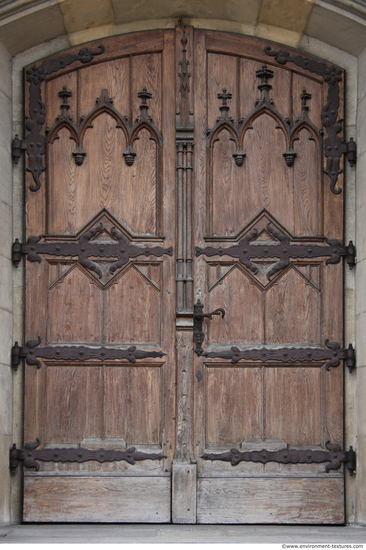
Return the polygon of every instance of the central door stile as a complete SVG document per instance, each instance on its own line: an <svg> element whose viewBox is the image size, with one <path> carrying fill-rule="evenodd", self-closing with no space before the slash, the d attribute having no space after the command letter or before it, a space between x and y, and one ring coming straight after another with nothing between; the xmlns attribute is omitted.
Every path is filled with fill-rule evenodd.
<svg viewBox="0 0 366 550"><path fill-rule="evenodd" d="M172 523L196 523L196 464L193 458L193 346L193 287L192 266L193 262L192 239L192 202L194 131L192 89L191 81L193 54L193 27L176 27L176 174L177 196L177 232L176 281L177 285L176 316L177 378L177 418L176 447L172 472Z"/></svg>

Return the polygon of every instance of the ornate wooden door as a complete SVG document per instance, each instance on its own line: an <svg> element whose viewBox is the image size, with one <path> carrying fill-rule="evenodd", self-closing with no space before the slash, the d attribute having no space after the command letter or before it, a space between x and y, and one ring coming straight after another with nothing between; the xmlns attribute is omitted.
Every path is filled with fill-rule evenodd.
<svg viewBox="0 0 366 550"><path fill-rule="evenodd" d="M194 83L195 145L195 218L193 238L196 248L195 268L196 312L205 334L197 333L194 375L194 449L197 460L197 521L203 523L340 523L344 521L344 474L336 458L332 464L316 463L316 458L343 449L343 371L338 350L342 347L342 265L339 248L343 237L343 183L334 138L341 127L333 127L342 115L342 71L322 62L266 45L261 41L228 34L196 31L195 36ZM216 314L204 321L201 311Z"/></svg>
<svg viewBox="0 0 366 550"><path fill-rule="evenodd" d="M24 460L24 521L61 521L221 523L343 523L343 464L350 457L343 449L343 360L352 361L352 351L342 348L342 257L351 250L341 245L343 225L342 139L339 145L343 74L339 69L291 51L277 52L261 40L179 27L175 30L145 32L108 39L43 60L25 70L26 137L14 148L15 156L26 148L26 244L14 244L15 260L19 252L26 254L26 346L14 348L14 357L25 357L24 448L11 456Z"/></svg>
<svg viewBox="0 0 366 550"><path fill-rule="evenodd" d="M25 444L43 454L43 460L29 465L37 466L38 471L27 470L24 479L24 520L29 521L119 521L170 522L170 475L174 437L174 357L175 267L172 255L175 236L174 188L170 184L174 179L174 31L134 35L108 42L108 48L94 44L45 62L25 72L30 94L28 126L32 133L43 115L48 128L46 136L46 171L41 172L36 155L30 157L27 177L26 220L27 238L33 243L26 264L26 337L29 341L25 384Z"/></svg>

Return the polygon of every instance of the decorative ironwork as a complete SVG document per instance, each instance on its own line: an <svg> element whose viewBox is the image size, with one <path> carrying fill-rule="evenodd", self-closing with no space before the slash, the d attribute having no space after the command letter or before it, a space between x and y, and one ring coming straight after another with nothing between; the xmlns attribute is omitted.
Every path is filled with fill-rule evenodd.
<svg viewBox="0 0 366 550"><path fill-rule="evenodd" d="M340 242L336 239L325 239L325 244L312 244L295 243L291 242L290 237L286 235L268 223L267 228L268 232L280 242L271 244L255 242L251 242L259 234L256 228L239 240L238 244L224 248L211 246L202 248L196 247L196 256L203 254L207 256L226 255L239 259L240 262L256 274L259 268L251 261L251 258L279 258L279 260L270 268L266 274L268 281L276 273L280 271L289 265L290 259L301 258L311 258L328 257L325 264L336 264L340 262L341 257L345 257L350 269L355 265L355 248L351 240L347 246L341 246Z"/></svg>
<svg viewBox="0 0 366 550"><path fill-rule="evenodd" d="M28 157L28 162L27 171L31 172L35 184L30 185L30 190L34 192L40 189L41 183L40 176L45 170L44 159L46 143L46 137L42 131L45 121L45 106L42 100L41 87L42 83L48 75L56 72L77 61L79 61L84 64L91 62L95 56L103 54L105 50L104 45L99 45L97 50L90 50L87 48L83 48L76 54L70 54L46 61L40 65L36 65L30 68L26 71L26 78L29 83L29 117L26 117L26 123L25 123L27 134L24 140L20 140L19 135L16 135L13 142L13 157L16 164L19 160L22 150L26 150Z"/></svg>
<svg viewBox="0 0 366 550"><path fill-rule="evenodd" d="M107 449L102 448L97 450L92 450L80 447L76 448L45 448L37 449L41 441L37 437L36 441L25 443L24 449L17 449L15 443L10 451L10 468L12 473L15 473L17 467L20 461L23 461L25 467L30 468L34 468L38 471L40 468L39 461L48 462L74 462L81 463L89 461L97 461L101 463L106 462L125 461L132 465L139 461L148 460L161 460L167 457L160 453L147 453L139 451L134 447L130 447L124 451Z"/></svg>
<svg viewBox="0 0 366 550"><path fill-rule="evenodd" d="M136 139L139 139L138 135L141 129L147 128L150 133L150 137L154 140L157 145L161 145L162 141L162 137L160 133L153 123L151 117L148 113L149 106L146 99L152 99L152 95L145 87L137 95L141 99L140 114L136 119L135 123L131 126L128 121L128 117L120 114L113 106L113 99L109 97L108 89L103 89L100 96L96 100L96 105L87 115L81 117L79 125L74 124L68 112L69 106L66 99L73 94L65 86L59 94L64 100L61 106L61 115L57 117L55 124L47 130L48 143L52 143L56 139L61 128L66 128L69 130L71 139L75 141L76 147L72 154L77 165L82 165L86 154L83 147L83 142L86 130L93 127L93 120L103 112L107 113L115 119L117 128L121 128L125 135L127 146L123 154L125 161L128 166L132 166L137 153L133 150L133 144Z"/></svg>
<svg viewBox="0 0 366 550"><path fill-rule="evenodd" d="M12 349L12 364L15 371L18 368L21 358L25 358L28 365L36 365L39 369L42 363L37 358L68 361L85 361L91 359L96 359L102 361L118 359L126 359L134 364L138 359L164 357L165 353L158 351L139 350L135 346L131 346L127 349L112 348L106 347L95 347L58 345L38 347L41 342L41 338L28 341L25 346L19 346L17 341Z"/></svg>
<svg viewBox="0 0 366 550"><path fill-rule="evenodd" d="M345 463L348 470L352 477L356 469L356 455L351 445L348 451L342 451L340 445L336 444L332 444L328 441L326 445L327 450L315 450L309 449L305 450L293 449L283 449L276 451L268 451L264 449L260 451L246 451L242 452L234 448L227 452L216 454L204 454L201 458L212 461L216 460L230 462L232 466L236 466L241 462L259 462L263 464L270 462L275 462L285 464L295 464L328 463L325 467L325 471L336 470L340 468L342 463Z"/></svg>
<svg viewBox="0 0 366 550"><path fill-rule="evenodd" d="M78 257L79 262L85 267L96 273L100 279L103 274L99 266L94 262L89 259L90 257L115 258L119 259L112 263L109 269L111 274L124 265L128 263L129 259L144 255L147 256L152 255L158 257L164 255L172 256L173 252L173 247L165 248L160 246L150 247L143 247L132 244L123 234L118 232L115 227L111 227L111 234L116 240L109 243L100 243L92 241L103 229L103 224L99 222L99 225L82 234L76 241L72 242L68 241L62 242L63 241L50 242L46 240L41 242L41 236L30 236L26 243L20 243L17 238L13 245L13 261L16 267L18 266L22 255L25 255L30 262L41 262L40 254L47 254L55 256L65 256Z"/></svg>
<svg viewBox="0 0 366 550"><path fill-rule="evenodd" d="M203 351L202 346L204 340L203 323L204 318L211 320L214 315L221 315L222 319L224 318L225 314L225 309L219 308L214 311L210 313L203 313L204 304L199 300L194 304L193 315L194 324L193 327L193 340L196 346L194 350L198 356L202 355Z"/></svg>
<svg viewBox="0 0 366 550"><path fill-rule="evenodd" d="M341 360L345 360L349 371L352 372L355 367L355 352L351 343L348 348L343 349L338 342L329 342L327 339L325 343L326 348L256 348L241 350L233 345L229 350L219 351L210 351L212 352L202 351L200 354L204 357L228 359L235 365L241 359L264 362L268 361L293 362L311 362L313 361L322 362L326 361L326 370L330 370L330 367L338 367Z"/></svg>
<svg viewBox="0 0 366 550"><path fill-rule="evenodd" d="M352 138L347 144L338 134L342 131L342 120L338 119L338 112L340 104L339 83L342 79L342 70L333 65L329 66L316 60L311 59L300 56L292 56L288 51L284 50L272 51L271 46L267 46L263 49L267 55L274 57L277 64L284 65L290 62L308 71L322 76L324 80L328 85L327 101L322 110L321 115L322 122L327 132L327 137L324 142L324 150L327 161L325 172L330 177L330 189L335 194L341 193L342 189L336 187L338 176L342 171L340 168L340 161L342 154L346 154L350 165L353 166L356 160L356 146Z"/></svg>

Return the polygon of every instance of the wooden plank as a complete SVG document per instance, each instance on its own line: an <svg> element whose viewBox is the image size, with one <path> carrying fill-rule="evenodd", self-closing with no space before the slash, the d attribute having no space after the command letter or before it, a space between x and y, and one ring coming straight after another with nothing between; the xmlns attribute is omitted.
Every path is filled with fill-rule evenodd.
<svg viewBox="0 0 366 550"><path fill-rule="evenodd" d="M170 521L170 489L171 483L169 477L151 477L137 478L118 477L98 478L85 476L68 478L60 477L26 477L24 481L24 498L23 521L28 522L96 522L111 523L115 522L150 523L165 523Z"/></svg>
<svg viewBox="0 0 366 550"><path fill-rule="evenodd" d="M323 479L306 478L290 479L277 478L269 479L228 478L224 479L205 478L198 481L197 502L197 523L244 523L315 524L344 524L343 502L344 496L344 480L335 478Z"/></svg>
<svg viewBox="0 0 366 550"><path fill-rule="evenodd" d="M173 463L172 480L172 519L173 523L182 524L196 524L196 464L185 464Z"/></svg>
<svg viewBox="0 0 366 550"><path fill-rule="evenodd" d="M206 397L206 445L240 445L245 438L258 438L262 436L262 385L261 368L250 368L234 367L230 365L214 365L214 369L206 365L205 373Z"/></svg>

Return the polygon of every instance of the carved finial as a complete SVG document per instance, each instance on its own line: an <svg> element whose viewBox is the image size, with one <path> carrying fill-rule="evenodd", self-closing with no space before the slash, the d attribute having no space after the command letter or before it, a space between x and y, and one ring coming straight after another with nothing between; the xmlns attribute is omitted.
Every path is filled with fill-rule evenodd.
<svg viewBox="0 0 366 550"><path fill-rule="evenodd" d="M302 92L300 96L301 100L301 110L304 115L309 109L310 108L306 105L306 101L311 99L312 95L310 93L306 92L306 88L304 86L302 89Z"/></svg>
<svg viewBox="0 0 366 550"><path fill-rule="evenodd" d="M96 104L98 105L102 102L108 103L112 105L113 103L113 99L109 97L109 94L107 89L102 89L101 94L101 96L96 98Z"/></svg>
<svg viewBox="0 0 366 550"><path fill-rule="evenodd" d="M220 115L222 116L217 119L217 123L218 122L222 120L228 120L233 123L233 118L228 116L228 112L230 107L227 105L227 101L233 98L231 93L227 93L226 88L223 88L223 92L217 94L217 98L222 100L222 104L219 108L222 114Z"/></svg>
<svg viewBox="0 0 366 550"><path fill-rule="evenodd" d="M68 98L72 97L72 91L68 90L66 86L63 86L63 88L59 93L58 91L58 96L63 99L63 102L61 106L61 115L56 119L59 120L64 118L71 119L71 118L68 114L69 108L70 110L70 106L68 103Z"/></svg>
<svg viewBox="0 0 366 550"><path fill-rule="evenodd" d="M184 22L183 24L183 17L179 17L178 20L178 26L183 26Z"/></svg>
<svg viewBox="0 0 366 550"><path fill-rule="evenodd" d="M141 113L139 117L137 117L137 121L138 120L146 119L152 121L151 117L147 114L147 111L149 107L146 101L147 99L151 99L152 97L152 93L148 92L146 87L143 87L142 91L138 93L138 97L142 99L142 102L140 106Z"/></svg>
<svg viewBox="0 0 366 550"><path fill-rule="evenodd" d="M258 85L258 89L262 92L260 98L256 100L255 105L259 105L264 100L271 104L274 102L269 98L268 92L273 86L267 82L269 78L273 78L274 74L272 70L268 68L266 64L263 64L261 69L256 71L256 76L261 79L261 83Z"/></svg>
<svg viewBox="0 0 366 550"><path fill-rule="evenodd" d="M261 84L257 85L260 90L264 89L268 90L272 87L268 82L268 78L273 78L274 74L274 72L270 69L268 69L267 65L263 64L261 69L257 70L256 73L257 78L261 78Z"/></svg>
<svg viewBox="0 0 366 550"><path fill-rule="evenodd" d="M218 93L217 96L220 99L222 99L222 105L220 108L221 110L221 107L225 107L224 111L225 110L228 110L227 104L227 100L230 99L232 99L232 94L227 92L225 87L223 90L223 93Z"/></svg>

